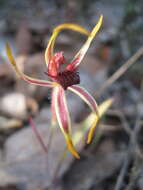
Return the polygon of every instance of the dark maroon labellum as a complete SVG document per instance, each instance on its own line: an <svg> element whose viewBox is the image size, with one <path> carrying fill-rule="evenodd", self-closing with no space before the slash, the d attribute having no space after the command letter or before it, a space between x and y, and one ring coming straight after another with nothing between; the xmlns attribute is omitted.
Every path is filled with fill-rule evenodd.
<svg viewBox="0 0 143 190"><path fill-rule="evenodd" d="M51 77L53 80L61 84L61 85L65 90L70 86L77 84L81 83L80 82L80 80L79 73L76 71L62 71L64 72L59 72L57 76L55 77Z"/></svg>

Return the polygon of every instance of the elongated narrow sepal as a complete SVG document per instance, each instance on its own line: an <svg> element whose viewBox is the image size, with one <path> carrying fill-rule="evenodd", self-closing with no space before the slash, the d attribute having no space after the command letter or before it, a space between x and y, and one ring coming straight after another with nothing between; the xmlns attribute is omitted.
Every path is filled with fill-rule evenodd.
<svg viewBox="0 0 143 190"><path fill-rule="evenodd" d="M97 104L94 98L83 88L77 85L74 85L68 88L68 89L80 96L89 106L93 112L95 116L95 118L92 124L88 134L87 143L89 144L91 141L93 137L95 129L99 120L99 113Z"/></svg>
<svg viewBox="0 0 143 190"><path fill-rule="evenodd" d="M9 44L7 42L6 47L6 49L7 55L9 59L10 62L14 68L16 72L21 78L27 82L31 83L32 84L43 86L50 87L52 87L56 85L57 84L49 81L48 81L37 79L30 77L26 75L22 72L20 71L12 54L12 52Z"/></svg>
<svg viewBox="0 0 143 190"><path fill-rule="evenodd" d="M57 120L59 124L61 130L65 138L69 151L77 158L79 158L79 156L72 142L71 137L71 127L70 118L67 105L64 90L62 87L55 87L55 93L54 91L55 95L54 93L55 100L54 103L55 109Z"/></svg>
<svg viewBox="0 0 143 190"><path fill-rule="evenodd" d="M81 100L82 99L88 104L92 111L96 113L99 118L98 108L97 104L95 100L87 91L88 90L86 90L82 87L81 87L78 85L74 85L70 87L67 88L70 90L79 96L80 96Z"/></svg>
<svg viewBox="0 0 143 190"><path fill-rule="evenodd" d="M81 62L85 55L92 41L99 30L102 24L103 16L101 15L97 24L93 29L84 45L82 47L79 51L75 56L71 63L71 64L66 68L70 70L73 69L77 68Z"/></svg>
<svg viewBox="0 0 143 190"><path fill-rule="evenodd" d="M47 146L45 144L37 128L36 127L34 120L30 117L29 119L30 125L33 131L36 136L36 137L40 144L42 148L45 152L48 152Z"/></svg>
<svg viewBox="0 0 143 190"><path fill-rule="evenodd" d="M100 116L101 119L102 116L112 104L114 100L115 99L111 98L109 99L108 99L105 101L99 106L99 117L94 116L96 118L93 124L88 133L87 144L90 144L93 138L95 127L97 126L99 119Z"/></svg>
<svg viewBox="0 0 143 190"><path fill-rule="evenodd" d="M77 152L74 146L70 136L69 135L65 135L67 146L70 152L78 159L80 159L80 156Z"/></svg>
<svg viewBox="0 0 143 190"><path fill-rule="evenodd" d="M53 52L55 41L59 33L63 30L72 30L89 36L90 34L90 32L84 28L79 25L70 23L66 23L64 24L58 25L53 31L53 33L50 39L47 47L45 53L45 58L47 66L48 66L50 60L53 55Z"/></svg>
<svg viewBox="0 0 143 190"><path fill-rule="evenodd" d="M60 87L55 87L54 91L55 90L54 94L55 93L54 95L55 99L54 105L57 119L61 129L64 132L62 133L66 133L69 134L71 130L71 123L68 109L66 100L65 93L63 88L59 86Z"/></svg>
<svg viewBox="0 0 143 190"><path fill-rule="evenodd" d="M95 129L99 120L99 116L98 118L95 114L95 119L90 129L89 130L87 140L87 144L90 144L93 138Z"/></svg>
<svg viewBox="0 0 143 190"><path fill-rule="evenodd" d="M77 145L81 140L86 132L90 130L89 129L91 125L95 119L95 115L96 114L93 113L89 114L85 120L80 123L79 124L79 130L74 134L72 138L75 145ZM112 104L113 104L114 100L113 98L110 98L106 100L98 106L99 114L100 118L104 115Z"/></svg>

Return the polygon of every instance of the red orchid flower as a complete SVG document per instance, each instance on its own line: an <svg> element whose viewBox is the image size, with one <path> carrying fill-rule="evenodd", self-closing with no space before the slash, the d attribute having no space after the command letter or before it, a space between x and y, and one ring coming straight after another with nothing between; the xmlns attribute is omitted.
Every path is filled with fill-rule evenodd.
<svg viewBox="0 0 143 190"><path fill-rule="evenodd" d="M52 121L57 121L63 133L69 150L76 158L80 158L80 157L75 148L72 142L71 133L71 125L69 113L66 100L65 93L66 90L69 90L81 97L89 106L95 115L95 119L90 129L88 134L87 143L91 142L96 125L99 118L97 104L93 97L84 89L78 85L76 85L80 83L80 79L79 74L77 70L79 65L84 57L93 39L100 28L101 24L102 24L103 16L101 15L99 20L97 24L91 32L78 25L74 24L68 24L70 23L60 25L55 28L47 46L45 53L45 59L47 67L47 71L46 73L52 81L39 80L28 76L21 72L18 67L12 54L9 44L6 45L7 56L8 56L10 62L13 66L15 70L23 80L32 84L49 87L53 88L52 93L51 112L52 110ZM65 29L72 30L79 32L88 36L87 40L80 50L75 56L72 61L68 64L61 51L54 54L53 51L55 43L56 38L60 31L65 30ZM67 65L63 71L61 67L64 64Z"/></svg>

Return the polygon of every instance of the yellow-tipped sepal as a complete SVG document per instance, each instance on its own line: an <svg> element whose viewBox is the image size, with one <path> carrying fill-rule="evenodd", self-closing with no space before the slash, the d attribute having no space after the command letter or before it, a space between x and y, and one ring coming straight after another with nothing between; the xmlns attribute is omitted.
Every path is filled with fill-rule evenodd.
<svg viewBox="0 0 143 190"><path fill-rule="evenodd" d="M69 150L76 158L80 158L80 157L75 148L72 142L71 137L71 125L69 113L66 101L65 92L64 94L64 89L62 87L58 86L59 87L55 87L54 92L54 103L55 111L58 123L63 134L65 138L66 142L67 145Z"/></svg>
<svg viewBox="0 0 143 190"><path fill-rule="evenodd" d="M67 134L64 135L66 140L67 146L70 152L78 159L80 159L80 157L74 146L70 136Z"/></svg>
<svg viewBox="0 0 143 190"><path fill-rule="evenodd" d="M26 75L21 71L20 70L18 67L16 62L12 53L12 51L9 44L7 42L6 45L6 52L9 60L11 64L15 70L16 72L21 78L22 79L29 83L41 86L52 87L56 85L56 83L49 81L44 80L36 79L32 77L30 77Z"/></svg>
<svg viewBox="0 0 143 190"><path fill-rule="evenodd" d="M92 125L90 129L89 130L87 140L87 144L90 144L93 138L95 129L99 120L99 115L98 117L95 113L95 120L94 120Z"/></svg>
<svg viewBox="0 0 143 190"><path fill-rule="evenodd" d="M71 63L71 64L74 68L78 67L85 55L92 41L96 35L100 28L102 24L103 18L103 16L101 15L98 21L98 22L91 32L88 38L82 47L79 51L75 56Z"/></svg>
<svg viewBox="0 0 143 190"><path fill-rule="evenodd" d="M91 141L92 140L95 129L99 120L99 113L97 104L95 100L89 93L90 92L86 92L88 91L78 85L74 85L68 88L68 89L80 96L81 100L82 99L88 104L92 111L95 117L94 121L93 122L89 131L87 142L89 144Z"/></svg>
<svg viewBox="0 0 143 190"><path fill-rule="evenodd" d="M58 26L54 28L52 35L47 46L45 53L45 58L47 66L48 66L50 60L54 53L53 52L54 47L55 43L55 41L59 33L63 30L72 30L83 34L89 36L90 34L90 32L84 28L79 25L70 23L67 23L59 25Z"/></svg>
<svg viewBox="0 0 143 190"><path fill-rule="evenodd" d="M99 120L99 118L103 117L102 116L106 111L112 104L114 100L115 99L111 98L107 100L100 105L98 111L99 109L99 113L98 115L94 114L94 116L92 113L90 117L92 118L88 120L93 120L93 123L90 129L89 130L87 140L87 144L90 144L93 138L94 132Z"/></svg>

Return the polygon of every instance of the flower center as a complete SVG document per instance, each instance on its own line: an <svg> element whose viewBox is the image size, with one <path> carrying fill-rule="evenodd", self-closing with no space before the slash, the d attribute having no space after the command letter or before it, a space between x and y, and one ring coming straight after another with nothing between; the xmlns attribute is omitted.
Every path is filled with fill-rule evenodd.
<svg viewBox="0 0 143 190"><path fill-rule="evenodd" d="M70 86L77 84L81 83L80 82L80 80L79 73L76 71L62 71L64 72L59 72L57 76L55 77L51 77L54 81L58 82L65 90Z"/></svg>
<svg viewBox="0 0 143 190"><path fill-rule="evenodd" d="M50 78L54 81L60 84L65 90L70 86L75 85L73 84L78 84L80 83L80 79L79 74L75 69L70 68L70 64L67 64L67 63L64 57L62 52L59 52L55 54L51 59L48 66L48 71L47 73ZM67 65L64 70L62 68L61 69L62 65Z"/></svg>

